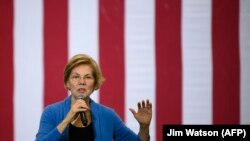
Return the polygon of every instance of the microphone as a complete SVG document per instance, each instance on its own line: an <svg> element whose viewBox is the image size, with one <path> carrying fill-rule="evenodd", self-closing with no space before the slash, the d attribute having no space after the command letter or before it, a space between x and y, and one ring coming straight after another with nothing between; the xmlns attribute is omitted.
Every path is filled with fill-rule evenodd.
<svg viewBox="0 0 250 141"><path fill-rule="evenodd" d="M86 112L79 112L82 123L84 126L87 126L88 121L87 120L85 113ZM84 100L86 98L84 96L79 94L79 95L76 96L76 99L80 99Z"/></svg>

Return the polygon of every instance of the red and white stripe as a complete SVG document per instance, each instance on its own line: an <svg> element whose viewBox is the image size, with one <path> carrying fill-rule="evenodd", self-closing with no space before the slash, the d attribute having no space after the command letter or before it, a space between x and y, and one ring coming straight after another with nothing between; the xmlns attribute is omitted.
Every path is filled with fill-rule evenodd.
<svg viewBox="0 0 250 141"><path fill-rule="evenodd" d="M250 43L250 0L205 0L201 1L193 0L123 0L117 1L89 0L0 0L0 61L2 78L0 100L0 140L15 141L23 141L34 140L39 124L40 117L44 107L49 104L65 98L68 94L63 85L63 69L68 59L77 53L87 53L97 60L104 74L106 81L101 88L91 96L94 100L115 109L130 129L138 132L139 125L127 108L136 108L137 102L143 99L150 99L153 104L153 117L150 128L151 139L157 141L162 140L162 124L250 124Z"/></svg>

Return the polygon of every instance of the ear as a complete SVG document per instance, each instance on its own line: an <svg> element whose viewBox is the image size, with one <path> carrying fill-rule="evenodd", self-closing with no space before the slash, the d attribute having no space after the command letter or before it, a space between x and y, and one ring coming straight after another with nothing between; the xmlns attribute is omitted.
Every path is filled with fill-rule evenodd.
<svg viewBox="0 0 250 141"><path fill-rule="evenodd" d="M66 89L70 90L70 86L68 81L65 86Z"/></svg>

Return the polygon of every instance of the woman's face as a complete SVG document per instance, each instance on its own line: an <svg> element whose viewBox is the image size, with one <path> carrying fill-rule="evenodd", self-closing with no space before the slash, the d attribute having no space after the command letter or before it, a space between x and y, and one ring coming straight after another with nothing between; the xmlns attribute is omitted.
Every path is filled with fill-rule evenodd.
<svg viewBox="0 0 250 141"><path fill-rule="evenodd" d="M71 73L67 82L67 87L71 92L71 93L75 98L77 95L81 95L85 97L89 97L94 90L95 80L93 76L92 69L89 65L85 64L82 64L72 69Z"/></svg>

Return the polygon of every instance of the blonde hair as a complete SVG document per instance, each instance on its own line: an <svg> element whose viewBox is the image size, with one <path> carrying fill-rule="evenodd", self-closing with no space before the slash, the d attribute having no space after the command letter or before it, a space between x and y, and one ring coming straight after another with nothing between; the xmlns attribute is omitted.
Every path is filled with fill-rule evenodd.
<svg viewBox="0 0 250 141"><path fill-rule="evenodd" d="M93 76L95 80L95 84L94 89L95 90L99 89L102 84L104 80L104 78L101 72L101 70L97 63L94 59L89 56L85 54L76 54L71 58L65 67L64 72L64 87L67 88L67 83L72 70L74 68L80 65L84 64L89 65L92 69Z"/></svg>

